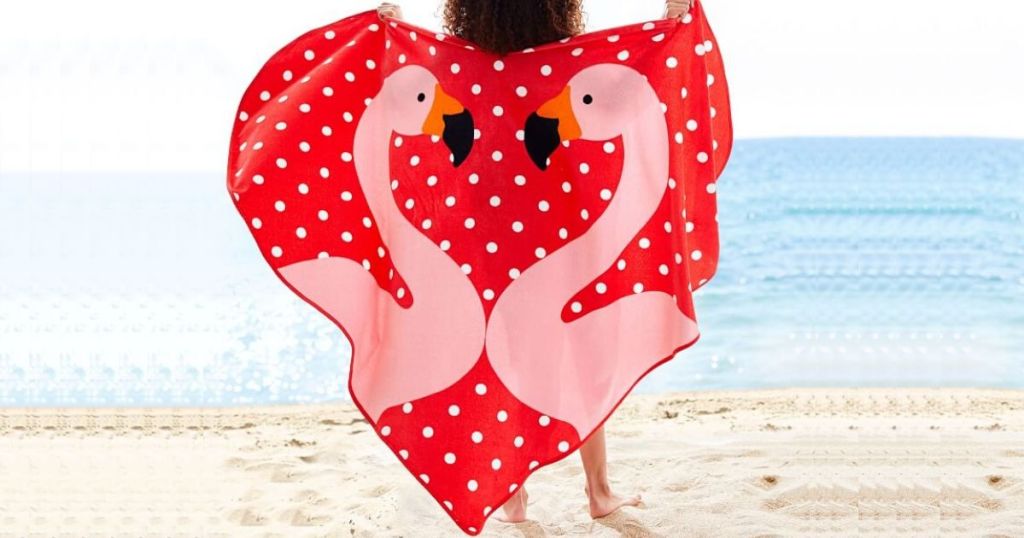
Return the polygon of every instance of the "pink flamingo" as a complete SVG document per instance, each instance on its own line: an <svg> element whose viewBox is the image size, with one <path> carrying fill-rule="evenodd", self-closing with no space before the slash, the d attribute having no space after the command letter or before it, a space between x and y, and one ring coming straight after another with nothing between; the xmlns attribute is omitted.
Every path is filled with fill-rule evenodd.
<svg viewBox="0 0 1024 538"><path fill-rule="evenodd" d="M523 272L499 297L491 314L486 335L486 349L490 362L501 380L517 398L538 411L570 423L582 439L599 426L610 411L644 373L698 335L696 323L681 312L672 296L662 292L645 292L628 296L566 324L560 316L569 299L610 267L655 212L665 193L668 181L669 145L666 120L657 94L641 73L622 65L602 64L586 68L574 76L560 95L544 104L527 122L525 145L541 169L561 141L574 139L609 140L621 135L625 153L622 175L616 194L603 214L588 231Z"/></svg>
<svg viewBox="0 0 1024 538"><path fill-rule="evenodd" d="M412 295L412 306L402 308L360 263L347 258L329 258L304 261L284 267L280 272L286 281L320 308L345 330L352 344L353 360L349 385L354 397L374 423L387 408L441 391L463 377L481 356L485 332L485 317L478 293L466 275L450 257L408 221L395 202L390 185L389 144L393 133L409 136L428 134L442 137L452 151L455 166L465 159L473 140L472 118L460 103L445 93L429 71L417 65L398 69L385 80L379 93L369 104L356 129L353 149L356 173L375 222L397 268L405 280Z"/></svg>

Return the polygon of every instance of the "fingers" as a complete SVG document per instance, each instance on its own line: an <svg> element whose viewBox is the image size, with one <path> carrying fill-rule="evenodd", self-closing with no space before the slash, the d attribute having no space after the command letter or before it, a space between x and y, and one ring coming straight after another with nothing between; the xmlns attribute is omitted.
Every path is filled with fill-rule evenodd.
<svg viewBox="0 0 1024 538"><path fill-rule="evenodd" d="M671 19L674 18L680 18L686 15L689 11L692 4L692 0L666 0L666 9L665 18Z"/></svg>
<svg viewBox="0 0 1024 538"><path fill-rule="evenodd" d="M381 18L391 18L402 19L402 11L399 5L388 2L384 2L377 8L378 14Z"/></svg>

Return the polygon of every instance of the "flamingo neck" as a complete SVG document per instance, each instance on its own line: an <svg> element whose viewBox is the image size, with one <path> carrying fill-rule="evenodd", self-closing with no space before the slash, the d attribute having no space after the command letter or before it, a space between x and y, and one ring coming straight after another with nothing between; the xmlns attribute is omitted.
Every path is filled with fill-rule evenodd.
<svg viewBox="0 0 1024 538"><path fill-rule="evenodd" d="M647 105L622 133L622 143L624 154L622 173L614 196L606 209L589 229L576 239L554 253L549 258L557 257L559 262L551 259L540 262L558 273L557 277L564 285L565 297L561 297L562 304L580 289L590 284L594 277L606 271L618 258L625 247L647 223L663 199L668 180L668 139L666 123L656 94L651 90Z"/></svg>
<svg viewBox="0 0 1024 538"><path fill-rule="evenodd" d="M378 228L384 244L388 250L393 264L401 274L412 292L418 292L420 300L425 299L431 287L431 281L445 272L459 271L459 276L464 277L451 258L418 229L409 222L396 203L390 185L390 146L393 129L385 119L383 99L375 99L369 105L355 133L353 152L355 156L356 173L374 221Z"/></svg>

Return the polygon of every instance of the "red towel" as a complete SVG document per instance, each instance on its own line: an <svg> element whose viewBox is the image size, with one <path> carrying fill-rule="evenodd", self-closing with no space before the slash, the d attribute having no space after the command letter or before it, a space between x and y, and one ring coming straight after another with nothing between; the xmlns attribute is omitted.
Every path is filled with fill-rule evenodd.
<svg viewBox="0 0 1024 538"><path fill-rule="evenodd" d="M699 338L690 294L714 275L718 255L715 186L732 146L729 101L721 55L699 4L682 20L660 20L596 32L499 57L458 39L365 12L312 31L287 45L267 62L243 97L233 130L228 173L229 191L268 263L288 287L335 322L353 344L349 386L354 400L384 442L466 533L479 534L485 521L536 469L567 456L596 430L644 375Z"/></svg>

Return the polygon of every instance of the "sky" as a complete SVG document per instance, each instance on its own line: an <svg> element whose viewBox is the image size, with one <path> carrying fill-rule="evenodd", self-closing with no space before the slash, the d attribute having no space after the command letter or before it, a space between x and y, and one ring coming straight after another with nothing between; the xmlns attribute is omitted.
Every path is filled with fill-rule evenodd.
<svg viewBox="0 0 1024 538"><path fill-rule="evenodd" d="M377 5L365 0L306 0L287 4L278 0L179 0L159 3L116 0L21 2L0 4L0 174L45 171L223 171L231 123L239 98L265 59L302 32ZM982 136L1024 138L1024 71L1019 66L1024 54L1024 34L1019 29L1024 3L1010 0L895 0L888 2L858 3L815 0L704 0L723 52L733 97L736 133L739 138L791 136ZM585 0L590 31L660 17L663 4L657 0ZM405 1L406 18L417 25L440 29L436 2L427 0Z"/></svg>

